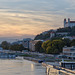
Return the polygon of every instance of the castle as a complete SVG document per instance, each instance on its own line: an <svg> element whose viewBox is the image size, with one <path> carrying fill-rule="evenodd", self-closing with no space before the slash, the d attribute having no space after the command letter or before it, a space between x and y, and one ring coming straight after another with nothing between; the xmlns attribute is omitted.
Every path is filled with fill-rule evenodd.
<svg viewBox="0 0 75 75"><path fill-rule="evenodd" d="M75 21L70 21L70 18L68 18L68 23L65 18L64 20L64 28L67 27L71 27L75 26Z"/></svg>

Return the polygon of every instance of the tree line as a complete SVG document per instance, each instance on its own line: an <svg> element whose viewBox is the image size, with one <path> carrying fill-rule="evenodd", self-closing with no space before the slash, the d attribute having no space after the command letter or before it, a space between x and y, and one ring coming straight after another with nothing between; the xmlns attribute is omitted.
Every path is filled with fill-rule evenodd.
<svg viewBox="0 0 75 75"><path fill-rule="evenodd" d="M1 47L4 49L8 50L21 51L25 49L22 44L12 44L6 41L4 41L1 43Z"/></svg>
<svg viewBox="0 0 75 75"><path fill-rule="evenodd" d="M62 52L63 50L64 45L65 46L70 47L71 46L75 46L75 40L72 40L72 41L68 39L60 39L56 40L48 40L42 43L41 41L37 42L35 46L35 50L38 52L41 52L49 54L58 54Z"/></svg>
<svg viewBox="0 0 75 75"><path fill-rule="evenodd" d="M55 39L53 40L48 40L44 42L40 41L38 41L35 45L35 51L37 52L51 54L58 54L62 52L63 50L64 45L65 46L70 47L71 46L75 46L75 39L71 41L72 40L66 39ZM10 44L9 42L5 41L4 40L1 44L1 46L3 49L16 51L20 51L25 50L25 49L22 44Z"/></svg>

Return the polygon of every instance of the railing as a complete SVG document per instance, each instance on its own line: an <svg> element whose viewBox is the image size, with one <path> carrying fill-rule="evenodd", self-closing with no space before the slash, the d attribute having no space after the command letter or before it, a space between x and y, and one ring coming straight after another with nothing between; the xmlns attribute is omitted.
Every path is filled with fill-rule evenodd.
<svg viewBox="0 0 75 75"><path fill-rule="evenodd" d="M54 67L47 66L47 75L75 75L75 72L71 71L72 70L65 69L58 67L54 68Z"/></svg>
<svg viewBox="0 0 75 75"><path fill-rule="evenodd" d="M75 75L75 71L70 70L65 68L56 66L48 65L44 63L43 64L45 67L46 65L46 71L47 75Z"/></svg>

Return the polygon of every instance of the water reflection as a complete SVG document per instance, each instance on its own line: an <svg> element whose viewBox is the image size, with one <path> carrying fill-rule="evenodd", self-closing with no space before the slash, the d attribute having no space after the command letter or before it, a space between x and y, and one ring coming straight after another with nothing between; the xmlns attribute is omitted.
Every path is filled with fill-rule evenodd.
<svg viewBox="0 0 75 75"><path fill-rule="evenodd" d="M0 75L46 75L45 72L45 67L42 67L40 64L29 61L25 60L0 60Z"/></svg>
<svg viewBox="0 0 75 75"><path fill-rule="evenodd" d="M31 70L34 71L34 66L35 65L31 64Z"/></svg>

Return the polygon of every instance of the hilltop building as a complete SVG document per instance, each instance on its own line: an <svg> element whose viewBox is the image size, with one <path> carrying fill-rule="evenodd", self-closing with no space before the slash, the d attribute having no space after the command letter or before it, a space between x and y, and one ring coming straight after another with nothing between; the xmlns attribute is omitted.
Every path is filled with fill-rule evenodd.
<svg viewBox="0 0 75 75"><path fill-rule="evenodd" d="M56 36L66 36L70 33L68 32L58 32L57 31Z"/></svg>
<svg viewBox="0 0 75 75"><path fill-rule="evenodd" d="M75 26L75 21L70 21L70 18L68 18L68 23L65 18L64 20L64 28L67 27L71 27Z"/></svg>
<svg viewBox="0 0 75 75"><path fill-rule="evenodd" d="M75 39L75 36L65 36L61 39L69 39L71 40Z"/></svg>
<svg viewBox="0 0 75 75"><path fill-rule="evenodd" d="M51 32L50 33L50 38L56 37L55 36L55 32L53 31Z"/></svg>

